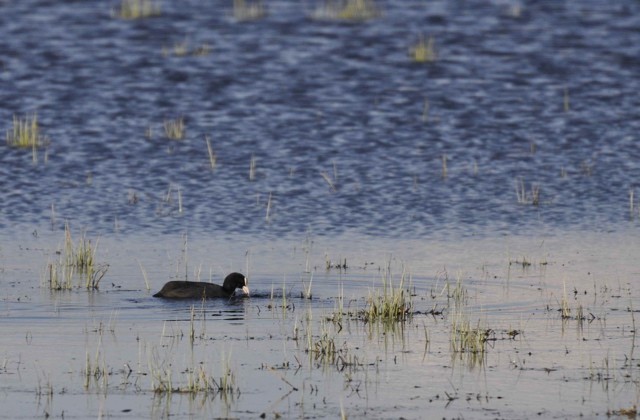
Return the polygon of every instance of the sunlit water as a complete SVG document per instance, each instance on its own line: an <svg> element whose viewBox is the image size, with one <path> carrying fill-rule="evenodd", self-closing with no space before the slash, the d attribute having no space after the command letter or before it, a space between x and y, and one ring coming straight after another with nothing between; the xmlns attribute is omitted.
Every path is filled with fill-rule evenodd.
<svg viewBox="0 0 640 420"><path fill-rule="evenodd" d="M601 416L631 408L638 402L638 375L634 347L638 237L639 121L640 5L635 1L525 4L505 1L383 2L384 18L355 23L308 20L312 5L286 1L270 2L268 18L238 24L230 15L230 2L164 1L161 17L131 21L114 19L108 2L0 1L0 119L10 131L13 117L35 112L50 144L36 153L4 145L0 158L0 362L0 416L8 418L57 417L258 417L364 417L393 418L444 417L484 418ZM383 332L347 316L340 326L322 321L334 314L342 296L346 310L362 309L390 266L395 280L410 279L414 317L403 328ZM58 260L67 220L75 242L83 228L98 247L97 261L111 265L98 290L49 291L47 266ZM219 282L231 270L248 274L253 297L203 303L163 301L150 297L166 280L182 278ZM454 356L450 349L452 310L446 280L452 288L459 278L467 292L466 314L494 332L483 363ZM174 387L185 388L192 368L219 378L226 356L235 375L237 392L232 395L154 393L153 370L171 371ZM360 360L356 367L318 361L307 351L325 329L347 356ZM422 35L434 37L438 60L428 65L410 62L406 51ZM209 56L163 55L163 49L186 41L191 50L206 43L212 47ZM162 122L184 117L186 132L184 140L166 139ZM108 372L106 376L84 375L88 360ZM209 137L217 162L212 170L204 136ZM567 300L573 319L561 320L562 299ZM193 346L189 338L192 305L195 313ZM347 270L325 267L347 259ZM424 315L434 307L445 310L440 316ZM300 297L311 283L313 300ZM582 304L585 321L574 320Z"/></svg>

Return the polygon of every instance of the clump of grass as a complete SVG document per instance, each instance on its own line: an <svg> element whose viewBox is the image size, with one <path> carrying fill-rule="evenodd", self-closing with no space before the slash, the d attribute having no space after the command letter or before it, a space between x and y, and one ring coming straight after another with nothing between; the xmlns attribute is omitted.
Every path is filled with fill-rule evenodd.
<svg viewBox="0 0 640 420"><path fill-rule="evenodd" d="M540 184L532 184L530 193L526 191L522 178L516 180L516 192L518 203L524 205L540 205Z"/></svg>
<svg viewBox="0 0 640 420"><path fill-rule="evenodd" d="M13 129L6 132L7 145L23 148L33 148L42 146L47 144L48 140L45 138L43 139L41 135L37 119L37 114L34 113L31 117L27 115L23 120L14 115L13 120Z"/></svg>
<svg viewBox="0 0 640 420"><path fill-rule="evenodd" d="M453 355L463 358L463 355L467 355L467 362L474 366L477 362L483 363L485 353L488 341L492 338L493 330L489 328L478 320L477 324L474 325L462 309L454 311L452 316L452 320L450 340L450 347Z"/></svg>
<svg viewBox="0 0 640 420"><path fill-rule="evenodd" d="M211 371L204 362L198 364L197 369L192 365L186 369L187 376L186 381L186 386L182 387L178 386L174 386L174 380L172 376L172 364L169 360L161 359L156 348L152 348L149 353L148 365L151 379L151 388L153 392L161 394L182 393L187 393L194 394L198 393L209 394L233 394L241 392L237 386L235 373L231 366L231 353L227 356L222 352L219 365L222 367L222 375L216 379Z"/></svg>
<svg viewBox="0 0 640 420"><path fill-rule="evenodd" d="M379 322L383 323L404 322L410 317L412 305L409 294L409 298L404 288L405 284L405 275L403 274L397 287L393 286L390 272L383 277L383 287L381 293L379 289L371 292L365 309L359 312L360 318L365 322Z"/></svg>
<svg viewBox="0 0 640 420"><path fill-rule="evenodd" d="M197 56L202 57L210 55L211 51L211 47L208 43L204 43L200 46L198 46L193 49L192 54L193 56Z"/></svg>
<svg viewBox="0 0 640 420"><path fill-rule="evenodd" d="M73 243L68 222L65 226L65 246L64 250L60 252L60 259L56 262L47 265L49 273L48 285L51 290L69 290L73 289L73 279L76 275L85 277L84 285L86 289L98 289L99 283L106 273L109 267L108 264L95 265L95 255L97 251L98 242L92 247L91 241L86 238L86 231L83 231L76 247Z"/></svg>
<svg viewBox="0 0 640 420"><path fill-rule="evenodd" d="M437 60L437 53L434 47L434 39L431 35L427 41L422 34L417 43L409 48L409 56L411 60L417 63L431 63Z"/></svg>
<svg viewBox="0 0 640 420"><path fill-rule="evenodd" d="M142 19L144 18L160 16L161 10L160 2L153 0L121 0L121 5L112 11L112 16L121 18L122 19Z"/></svg>
<svg viewBox="0 0 640 420"><path fill-rule="evenodd" d="M184 118L180 117L179 119L175 120L166 120L163 122L166 137L170 139L175 139L179 140L184 138L185 127L184 122Z"/></svg>
<svg viewBox="0 0 640 420"><path fill-rule="evenodd" d="M268 15L267 9L260 0L256 2L248 2L245 0L233 0L233 17L238 21L254 20L263 18Z"/></svg>
<svg viewBox="0 0 640 420"><path fill-rule="evenodd" d="M211 52L211 47L209 44L205 43L192 49L191 50L187 41L183 41L174 44L173 48L163 46L162 51L162 55L167 56L172 55L181 57L190 55L195 56L208 56Z"/></svg>
<svg viewBox="0 0 640 420"><path fill-rule="evenodd" d="M315 360L323 363L327 365L332 365L341 361L345 362L348 351L346 347L346 341L343 347L339 347L336 343L335 338L330 330L326 319L321 319L321 333L320 338L314 341L312 337L311 328L308 324L307 327L307 342L308 346L306 352Z"/></svg>
<svg viewBox="0 0 640 420"><path fill-rule="evenodd" d="M373 0L327 0L324 4L316 9L309 18L316 19L342 20L347 21L361 21L373 19L383 16L383 12L378 8Z"/></svg>
<svg viewBox="0 0 640 420"><path fill-rule="evenodd" d="M189 54L189 46L187 40L182 42L178 42L174 43L173 48L168 48L170 47L163 46L162 50L162 54L165 56L171 55L180 56L185 56Z"/></svg>

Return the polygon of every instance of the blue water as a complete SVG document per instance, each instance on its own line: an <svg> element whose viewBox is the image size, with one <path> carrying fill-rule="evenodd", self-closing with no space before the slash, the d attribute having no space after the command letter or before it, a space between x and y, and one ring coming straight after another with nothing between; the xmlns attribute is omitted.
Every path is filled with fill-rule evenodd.
<svg viewBox="0 0 640 420"><path fill-rule="evenodd" d="M385 18L357 23L309 20L306 16L313 6L290 1L270 2L268 18L238 24L230 15L230 2L164 1L160 17L141 20L113 19L109 2L27 0L0 3L0 120L9 131L13 117L36 113L51 146L38 152L39 163L33 166L31 151L0 145L0 228L49 224L54 204L55 218L100 231L113 231L117 219L119 232L174 233L189 230L232 235L238 232L265 237L298 234L311 228L319 235L351 232L368 235L415 237L440 234L469 234L489 231L518 232L531 227L625 230L629 219L629 193L640 178L640 96L640 4L636 1L536 2L476 1L384 2ZM431 64L411 63L406 52L421 34L434 37L438 60ZM162 49L186 41L191 49L206 43L212 47L210 56L163 56ZM521 178L528 193L533 185L540 185L540 205L518 205L515 184ZM162 123L183 116L186 126L185 140L165 139ZM218 165L211 171L204 136L210 137ZM256 163L255 180L248 179L252 155ZM447 161L446 179L442 178L442 155ZM335 193L320 173L325 173L336 187ZM426 100L430 106L424 122L423 115ZM135 192L138 204L127 202ZM570 107L565 111L565 89ZM152 139L144 136L151 125Z"/></svg>

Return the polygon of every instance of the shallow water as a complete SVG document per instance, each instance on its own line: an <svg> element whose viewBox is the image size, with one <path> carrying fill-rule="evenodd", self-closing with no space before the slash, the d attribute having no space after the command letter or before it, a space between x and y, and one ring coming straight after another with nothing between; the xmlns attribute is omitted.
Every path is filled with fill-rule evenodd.
<svg viewBox="0 0 640 420"><path fill-rule="evenodd" d="M110 16L115 3L79 1L0 1L0 119L10 131L12 118L35 112L50 143L33 161L32 151L0 146L0 228L0 417L225 417L337 418L418 418L422 416L456 418L603 417L638 404L638 364L634 352L639 248L637 194L629 201L640 175L639 114L640 5L633 0L613 4L597 1L531 4L505 1L382 1L385 18L355 23L309 20L313 6L287 1L269 2L268 18L236 23L227 2L163 1L161 17L124 21ZM98 290L52 291L47 287L48 265L59 260L67 221L75 242L83 229L98 248L96 259L110 266ZM386 328L345 316L341 324L329 322L342 298L346 312L365 308L370 295L381 289L386 268L397 283L404 273L412 299L412 318ZM150 296L170 279L219 281L232 270L248 274L252 297L202 302L166 302ZM468 294L463 310L470 320L492 331L484 357L450 351L454 305L446 296L459 278ZM184 389L201 368L207 377L220 378L227 360L236 380L233 393L154 392L160 378L171 376L173 389ZM410 62L406 52L421 34L434 37L439 60L427 66ZM308 352L324 333L333 339L343 360L357 360L357 364L331 363ZM191 49L206 43L213 49L207 57L164 55L161 51L185 40ZM184 116L187 133L182 141L164 138L163 121ZM540 203L518 203L517 185L524 185L527 197L539 185ZM218 158L214 170L209 164L205 135ZM568 320L558 313L564 298L572 312ZM311 282L313 300L300 297ZM424 314L435 307L445 311L436 317ZM252 156L255 160L255 179L249 179ZM334 266L347 259L346 271ZM574 319L582 305L584 320ZM194 340L190 340L192 305ZM88 365L100 373L85 374Z"/></svg>

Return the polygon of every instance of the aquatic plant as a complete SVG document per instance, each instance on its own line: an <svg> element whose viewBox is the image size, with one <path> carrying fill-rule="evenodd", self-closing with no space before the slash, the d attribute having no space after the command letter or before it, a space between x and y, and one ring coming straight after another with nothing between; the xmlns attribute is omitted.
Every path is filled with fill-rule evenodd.
<svg viewBox="0 0 640 420"><path fill-rule="evenodd" d="M310 19L340 20L351 21L363 21L378 18L383 16L383 12L378 8L373 0L326 0L324 4L318 8L309 15Z"/></svg>
<svg viewBox="0 0 640 420"><path fill-rule="evenodd" d="M200 46L198 46L193 49L192 54L194 56L202 57L210 55L211 51L211 47L208 43L204 43Z"/></svg>
<svg viewBox="0 0 640 420"><path fill-rule="evenodd" d="M250 163L249 180L253 181L254 179L255 181L256 169L256 160L254 154L252 154L251 157Z"/></svg>
<svg viewBox="0 0 640 420"><path fill-rule="evenodd" d="M189 55L189 46L187 40L182 42L178 42L174 43L173 48L168 48L170 47L163 46L162 50L162 54L165 56L171 55L180 56L184 56Z"/></svg>
<svg viewBox="0 0 640 420"><path fill-rule="evenodd" d="M245 0L233 0L233 17L238 21L254 20L263 18L268 15L267 9L260 0L256 2L248 2Z"/></svg>
<svg viewBox="0 0 640 420"><path fill-rule="evenodd" d="M13 118L13 129L6 132L7 145L23 148L33 148L42 146L47 144L48 140L45 138L43 139L40 133L40 128L37 119L37 114L34 113L31 117L27 115L23 120L14 115Z"/></svg>
<svg viewBox="0 0 640 420"><path fill-rule="evenodd" d="M170 139L183 139L185 130L184 120L183 116L176 120L165 120L163 124L165 132L166 137Z"/></svg>
<svg viewBox="0 0 640 420"><path fill-rule="evenodd" d="M121 0L121 6L112 10L112 16L121 18L122 19L142 19L144 18L160 16L161 10L160 2L153 0Z"/></svg>
<svg viewBox="0 0 640 420"><path fill-rule="evenodd" d="M434 47L434 39L431 35L427 41L422 34L418 41L418 43L410 47L408 53L411 60L417 63L431 63L437 60L437 53Z"/></svg>
<svg viewBox="0 0 640 420"><path fill-rule="evenodd" d="M452 353L452 358L456 358L467 363L468 367L472 367L483 363L486 355L487 345L490 340L495 340L494 336L494 331L479 320L475 324L471 321L470 317L463 308L459 308L453 311L451 318L450 343L450 349Z"/></svg>
<svg viewBox="0 0 640 420"><path fill-rule="evenodd" d="M211 47L209 44L205 43L190 50L189 43L186 41L174 43L173 48L163 46L162 51L162 55L167 56L172 55L181 57L190 55L195 56L208 56L211 52Z"/></svg>
<svg viewBox="0 0 640 420"><path fill-rule="evenodd" d="M370 292L366 308L359 312L359 318L366 322L374 323L379 322L383 323L404 322L410 318L412 305L410 297L405 290L405 277L404 272L398 285L393 286L390 271L387 271L383 277L383 283L382 292L378 289L371 291Z"/></svg>
<svg viewBox="0 0 640 420"><path fill-rule="evenodd" d="M151 391L162 394L166 393L170 394L173 393L234 394L240 392L236 382L236 375L231 365L232 358L230 353L226 356L224 350L221 351L219 361L222 371L221 375L216 379L213 372L205 362L199 362L196 369L193 360L183 373L187 374L185 386L174 386L171 357L169 351L166 359L161 358L158 352L158 346L149 350L148 357L148 364L151 381Z"/></svg>
<svg viewBox="0 0 640 420"><path fill-rule="evenodd" d="M518 203L524 205L540 205L540 184L532 184L530 193L526 191L522 178L517 179L515 184L517 199Z"/></svg>
<svg viewBox="0 0 640 420"><path fill-rule="evenodd" d="M333 193L337 191L336 187L334 183L328 175L324 172L320 172L321 175L329 185Z"/></svg>
<svg viewBox="0 0 640 420"><path fill-rule="evenodd" d="M85 276L85 280L84 285L86 289L98 289L99 283L106 273L109 267L108 264L95 265L95 256L98 246L98 240L92 248L91 241L86 238L86 231L83 231L76 247L73 243L70 230L68 223L65 224L65 245L64 250L59 252L60 256L58 261L48 264L47 269L49 276L47 283L50 290L70 290L74 288L72 280L76 274Z"/></svg>
<svg viewBox="0 0 640 420"><path fill-rule="evenodd" d="M443 154L442 157L442 167L441 176L444 181L447 177L447 160L446 155Z"/></svg>
<svg viewBox="0 0 640 420"><path fill-rule="evenodd" d="M205 135L205 140L206 140L209 162L212 170L215 169L217 158L213 151L210 140L207 135L206 137Z"/></svg>

